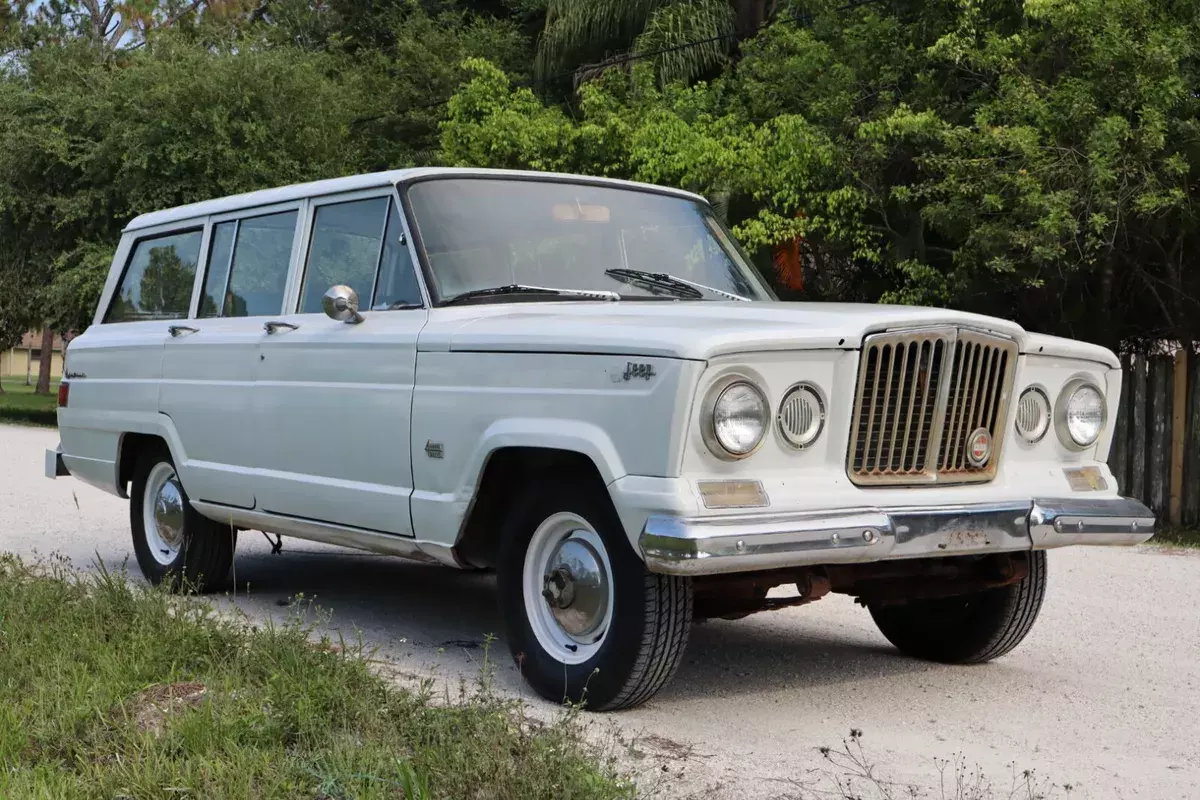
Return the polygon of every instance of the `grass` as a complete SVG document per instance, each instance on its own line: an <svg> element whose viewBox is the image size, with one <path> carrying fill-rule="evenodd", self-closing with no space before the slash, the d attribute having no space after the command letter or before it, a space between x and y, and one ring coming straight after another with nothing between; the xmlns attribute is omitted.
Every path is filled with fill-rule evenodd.
<svg viewBox="0 0 1200 800"><path fill-rule="evenodd" d="M361 647L314 637L314 628L299 624L253 626L244 619L217 614L212 606L127 582L121 574L73 572L61 559L30 565L13 556L0 555L0 798L304 798L311 800L390 798L610 798L634 796L634 787L584 739L573 711L543 726L525 719L516 703L494 696L486 676L460 700L394 688L371 671Z"/></svg>
<svg viewBox="0 0 1200 800"><path fill-rule="evenodd" d="M22 379L6 379L0 383L4 391L0 396L0 422L9 422L47 426L52 427L56 426L57 384L52 383L50 395L35 395L33 385L26 386Z"/></svg>
<svg viewBox="0 0 1200 800"><path fill-rule="evenodd" d="M1200 531L1194 528L1168 527L1156 532L1153 538L1149 540L1149 544L1170 547L1181 547L1200 548Z"/></svg>

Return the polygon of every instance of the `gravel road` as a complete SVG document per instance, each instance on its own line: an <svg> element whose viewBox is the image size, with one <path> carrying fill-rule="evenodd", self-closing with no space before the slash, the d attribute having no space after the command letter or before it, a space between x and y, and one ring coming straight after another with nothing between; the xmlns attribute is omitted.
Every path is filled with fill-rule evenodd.
<svg viewBox="0 0 1200 800"><path fill-rule="evenodd" d="M885 779L931 787L939 781L935 760L961 756L984 771L1007 799L1014 769L1074 787L1070 798L1200 798L1200 556L1146 549L1079 548L1051 553L1049 591L1037 626L1018 650L991 664L967 668L928 664L899 656L875 629L867 613L843 597L830 597L812 606L767 613L734 622L710 622L694 628L685 663L673 682L645 707L602 717L663 773L649 789L667 796L754 798L800 796L795 782L828 786L830 771L816 748L838 745L852 728L862 730L865 752ZM500 630L491 577L285 539L283 554L273 555L261 534L246 533L237 558L238 605L256 618L281 614L280 603L301 592L332 613L330 624L352 634L357 629L407 676L471 677L479 673L484 635ZM57 443L56 431L0 425L0 549L28 556L58 551L83 568L97 560L135 570L125 502L68 478L50 481L43 477L43 450ZM501 643L495 644L501 689L529 698Z"/></svg>

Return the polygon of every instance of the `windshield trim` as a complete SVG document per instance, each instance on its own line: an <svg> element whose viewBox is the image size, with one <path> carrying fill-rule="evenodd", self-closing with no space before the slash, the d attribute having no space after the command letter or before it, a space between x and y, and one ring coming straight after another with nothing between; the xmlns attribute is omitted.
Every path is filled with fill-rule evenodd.
<svg viewBox="0 0 1200 800"><path fill-rule="evenodd" d="M462 181L480 180L493 181L511 181L588 186L664 196L702 206L707 213L708 221L719 228L720 235L714 234L722 244L732 250L733 260L756 289L768 300L777 299L727 228L716 216L709 201L701 196L668 187L658 187L651 184L614 184L610 181L597 180L583 175L577 176L554 173L506 174L465 174L444 173L440 174L418 175L398 181L395 187L402 200L403 217L418 259L420 272L432 307L445 307L453 297L443 298L438 291L409 192L412 187L420 183L449 180ZM558 296L557 301L561 302L566 299Z"/></svg>

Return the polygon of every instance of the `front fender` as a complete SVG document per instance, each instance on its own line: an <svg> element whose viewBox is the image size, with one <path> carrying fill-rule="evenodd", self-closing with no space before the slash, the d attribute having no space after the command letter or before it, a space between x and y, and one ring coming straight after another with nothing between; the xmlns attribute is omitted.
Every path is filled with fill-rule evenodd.
<svg viewBox="0 0 1200 800"><path fill-rule="evenodd" d="M524 447L570 451L590 458L607 486L627 474L617 448L608 433L595 424L577 420L550 418L507 418L494 421L486 429L465 461L463 470L450 491L440 492L417 489L413 493L411 506L413 527L423 537L453 545L457 539L476 493L488 460L494 453L505 448Z"/></svg>

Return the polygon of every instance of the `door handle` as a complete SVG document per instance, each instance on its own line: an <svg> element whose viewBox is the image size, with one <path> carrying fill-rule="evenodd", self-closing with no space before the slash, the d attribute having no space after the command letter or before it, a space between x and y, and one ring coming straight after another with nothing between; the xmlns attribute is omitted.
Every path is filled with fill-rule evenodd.
<svg viewBox="0 0 1200 800"><path fill-rule="evenodd" d="M267 334L276 334L280 329L293 330L298 329L298 325L282 321L269 321L264 323L263 327Z"/></svg>
<svg viewBox="0 0 1200 800"><path fill-rule="evenodd" d="M169 334L175 338L183 335L197 333L200 329L182 325L172 325L168 327Z"/></svg>

